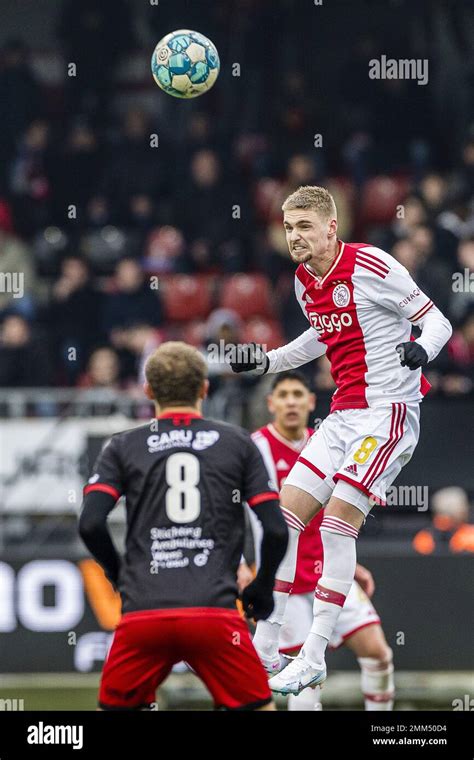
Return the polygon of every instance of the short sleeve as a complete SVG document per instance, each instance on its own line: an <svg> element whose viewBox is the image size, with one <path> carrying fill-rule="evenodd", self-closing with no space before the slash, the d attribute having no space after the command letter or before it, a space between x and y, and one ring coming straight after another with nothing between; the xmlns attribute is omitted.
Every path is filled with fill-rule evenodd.
<svg viewBox="0 0 474 760"><path fill-rule="evenodd" d="M105 443L94 465L93 472L84 488L84 496L93 491L101 491L110 494L117 499L123 494L123 470L119 450L119 441L117 436L114 436Z"/></svg>
<svg viewBox="0 0 474 760"><path fill-rule="evenodd" d="M242 500L247 502L251 508L265 501L273 500L279 498L278 490L276 482L270 477L265 463L259 449L249 436L246 440L246 447L244 457L244 478Z"/></svg>

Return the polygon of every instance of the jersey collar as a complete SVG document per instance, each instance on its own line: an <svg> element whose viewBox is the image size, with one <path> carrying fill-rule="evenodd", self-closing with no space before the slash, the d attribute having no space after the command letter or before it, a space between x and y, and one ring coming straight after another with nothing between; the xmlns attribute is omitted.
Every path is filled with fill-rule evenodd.
<svg viewBox="0 0 474 760"><path fill-rule="evenodd" d="M339 246L339 250L333 262L328 270L324 276L320 277L311 269L305 264L303 264L305 269L318 283L318 287L321 287L330 275L332 274L339 263L342 257L345 245L345 243L341 240L338 241Z"/></svg>
<svg viewBox="0 0 474 760"><path fill-rule="evenodd" d="M157 419L172 419L174 425L185 424L190 424L190 421L194 419L202 419L202 415L198 413L186 412L171 411L169 412L165 412L159 415L158 415Z"/></svg>
<svg viewBox="0 0 474 760"><path fill-rule="evenodd" d="M272 423L268 423L267 428L272 436L278 440L294 452L301 452L306 445L310 436L308 429L306 427L303 439L299 446L294 445L294 442L286 438L279 433Z"/></svg>

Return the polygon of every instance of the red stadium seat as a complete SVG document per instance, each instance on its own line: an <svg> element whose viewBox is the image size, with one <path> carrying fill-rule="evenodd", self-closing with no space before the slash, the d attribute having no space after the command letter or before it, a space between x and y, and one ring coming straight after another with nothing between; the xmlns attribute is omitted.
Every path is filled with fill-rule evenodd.
<svg viewBox="0 0 474 760"><path fill-rule="evenodd" d="M244 326L242 334L242 343L252 342L264 344L268 350L280 347L286 342L278 322L274 320L267 320L260 317L254 317L247 322Z"/></svg>
<svg viewBox="0 0 474 760"><path fill-rule="evenodd" d="M167 320L180 322L195 319L203 319L207 317L212 307L211 280L210 276L200 275L172 275L164 277L160 277L163 287L160 291L163 301Z"/></svg>
<svg viewBox="0 0 474 760"><path fill-rule="evenodd" d="M272 302L272 295L270 285L268 280L264 275L256 274L237 274L228 278L224 283L219 302L219 307L231 309L237 312L241 317L246 318L257 315L272 318L276 315Z"/></svg>
<svg viewBox="0 0 474 760"><path fill-rule="evenodd" d="M409 182L406 178L390 176L379 176L368 180L363 189L360 210L361 220L363 224L372 223L381 224L388 223L394 219L398 204L402 203L409 189Z"/></svg>

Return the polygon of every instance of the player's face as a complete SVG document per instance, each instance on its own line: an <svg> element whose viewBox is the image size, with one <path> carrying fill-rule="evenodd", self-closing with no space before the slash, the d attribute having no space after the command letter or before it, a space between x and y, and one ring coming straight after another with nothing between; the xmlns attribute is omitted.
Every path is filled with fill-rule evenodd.
<svg viewBox="0 0 474 760"><path fill-rule="evenodd" d="M287 242L291 258L296 264L307 263L312 259L322 257L327 250L329 241L335 234L337 225L335 220L323 220L316 211L295 209L284 212L284 225Z"/></svg>
<svg viewBox="0 0 474 760"><path fill-rule="evenodd" d="M293 431L307 427L308 415L315 409L315 397L300 381L289 379L283 381L277 385L273 392L268 396L268 407L273 416L274 421L280 428Z"/></svg>

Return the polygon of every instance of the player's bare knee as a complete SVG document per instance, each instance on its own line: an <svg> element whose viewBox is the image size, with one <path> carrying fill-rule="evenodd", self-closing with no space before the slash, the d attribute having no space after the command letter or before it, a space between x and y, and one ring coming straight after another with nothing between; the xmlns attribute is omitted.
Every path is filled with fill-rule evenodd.
<svg viewBox="0 0 474 760"><path fill-rule="evenodd" d="M296 515L300 520L306 524L318 513L322 505L312 496L298 487L290 485L283 485L280 494L280 502L282 506Z"/></svg>
<svg viewBox="0 0 474 760"><path fill-rule="evenodd" d="M365 521L365 515L358 507L337 497L332 496L325 508L325 515L336 517L350 524L359 530Z"/></svg>

